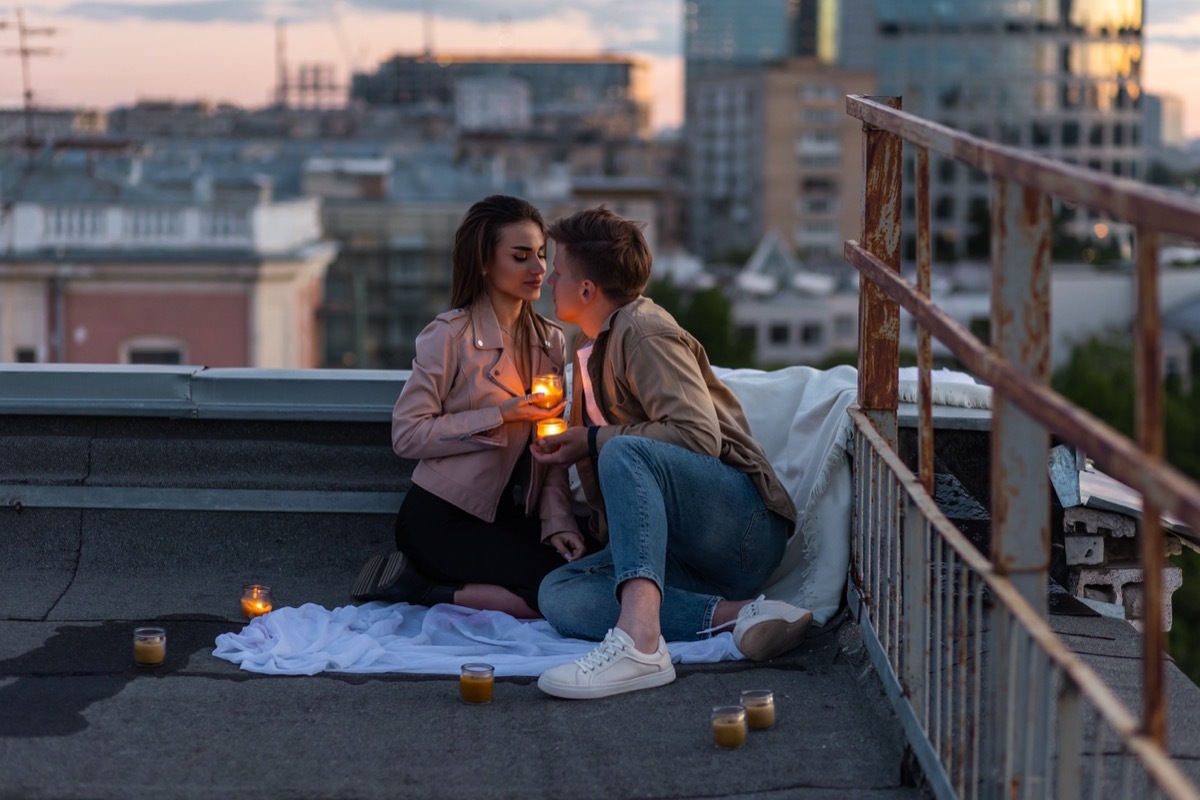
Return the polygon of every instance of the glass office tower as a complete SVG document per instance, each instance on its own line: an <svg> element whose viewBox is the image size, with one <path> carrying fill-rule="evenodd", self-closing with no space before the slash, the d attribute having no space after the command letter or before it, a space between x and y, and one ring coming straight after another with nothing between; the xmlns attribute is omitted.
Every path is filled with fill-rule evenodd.
<svg viewBox="0 0 1200 800"><path fill-rule="evenodd" d="M877 0L879 94L902 96L905 110L981 137L1037 151L1060 160L1125 177L1140 178L1143 162L1141 71L1143 0ZM931 166L933 229L936 253L944 258L987 257L980 219L986 214L988 185L984 177L949 161L935 159ZM1092 220L1084 209L1066 212L1072 232L1081 235L1093 230ZM905 256L911 256L913 203L907 190Z"/></svg>

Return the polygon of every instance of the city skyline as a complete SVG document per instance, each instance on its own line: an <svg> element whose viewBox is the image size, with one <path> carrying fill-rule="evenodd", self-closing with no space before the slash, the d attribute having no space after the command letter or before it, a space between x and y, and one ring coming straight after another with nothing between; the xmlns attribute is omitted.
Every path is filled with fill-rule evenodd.
<svg viewBox="0 0 1200 800"><path fill-rule="evenodd" d="M276 22L283 19L287 60L293 72L301 63L332 63L338 83L346 84L352 71L369 71L393 53L421 51L431 42L435 51L500 53L511 52L614 52L642 57L650 66L654 100L652 119L655 129L677 127L683 119L682 9L679 0L580 0L567 4L538 0L514 0L505 4L501 14L489 0L385 0L199 0L192 2L46 0L23 8L25 25L35 29L54 28L54 33L28 36L27 46L51 51L29 58L34 104L43 107L76 106L106 108L143 99L206 100L256 107L271 102L276 78ZM1149 6L1145 24L1144 89L1178 96L1185 105L1184 132L1190 138L1200 138L1200 87L1193 78L1200 70L1200 7L1191 0L1158 0ZM20 59L10 54L0 75L0 102L10 107L20 105L22 82ZM0 49L17 48L14 7L0 14L10 25L0 32Z"/></svg>

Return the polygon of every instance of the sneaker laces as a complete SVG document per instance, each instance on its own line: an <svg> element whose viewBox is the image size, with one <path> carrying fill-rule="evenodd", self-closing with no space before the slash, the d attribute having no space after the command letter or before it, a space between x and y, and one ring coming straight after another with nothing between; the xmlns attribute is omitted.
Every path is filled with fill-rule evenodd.
<svg viewBox="0 0 1200 800"><path fill-rule="evenodd" d="M759 603L765 600L765 595L760 594L757 598L741 609L739 611L735 618L722 624L705 629L697 632L698 635L713 633L735 626L744 616L749 617L757 615L759 611Z"/></svg>
<svg viewBox="0 0 1200 800"><path fill-rule="evenodd" d="M575 661L583 672L589 672L604 666L616 658L626 649L625 645L612 636L611 630L599 646Z"/></svg>

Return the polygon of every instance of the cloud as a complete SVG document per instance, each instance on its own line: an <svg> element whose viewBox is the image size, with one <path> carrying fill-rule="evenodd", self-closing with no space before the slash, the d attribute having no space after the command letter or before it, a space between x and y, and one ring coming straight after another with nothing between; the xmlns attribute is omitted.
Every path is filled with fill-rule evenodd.
<svg viewBox="0 0 1200 800"><path fill-rule="evenodd" d="M1147 37L1147 41L1157 45L1169 45L1180 48L1182 50L1200 51L1200 34L1182 35L1171 35L1156 35Z"/></svg>
<svg viewBox="0 0 1200 800"><path fill-rule="evenodd" d="M190 2L153 3L147 4L131 2L84 2L72 3L55 9L50 13L97 22L114 22L130 20L142 20L160 22L181 22L204 23L223 22L246 23L260 23L268 19L265 4L260 0L194 0Z"/></svg>
<svg viewBox="0 0 1200 800"><path fill-rule="evenodd" d="M98 2L45 3L38 9L43 13L95 22L145 21L154 22L259 24L282 18L291 23L326 21L340 14L364 13L374 15L421 14L431 8L436 21L473 23L487 25L555 22L567 16L579 21L599 37L607 49L674 57L681 52L682 13L677 3L660 0L578 0L567 8L558 0L461 0L434 2L430 0L191 0L187 2L113 0Z"/></svg>
<svg viewBox="0 0 1200 800"><path fill-rule="evenodd" d="M1196 0L1155 0L1151 3L1147 3L1144 13L1144 24L1157 26L1168 23L1180 22L1197 13Z"/></svg>

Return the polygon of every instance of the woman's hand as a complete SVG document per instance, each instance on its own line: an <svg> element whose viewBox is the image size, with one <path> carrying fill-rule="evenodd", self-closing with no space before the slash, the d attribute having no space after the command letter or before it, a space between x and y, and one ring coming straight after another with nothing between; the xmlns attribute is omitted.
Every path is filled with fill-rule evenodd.
<svg viewBox="0 0 1200 800"><path fill-rule="evenodd" d="M549 542L566 561L571 562L585 554L585 547L582 535L574 531L561 531L549 536Z"/></svg>
<svg viewBox="0 0 1200 800"><path fill-rule="evenodd" d="M540 394L529 394L508 399L501 403L499 407L504 422L533 422L561 415L567 405L565 400L550 409L542 408L533 404L535 400L541 396Z"/></svg>

